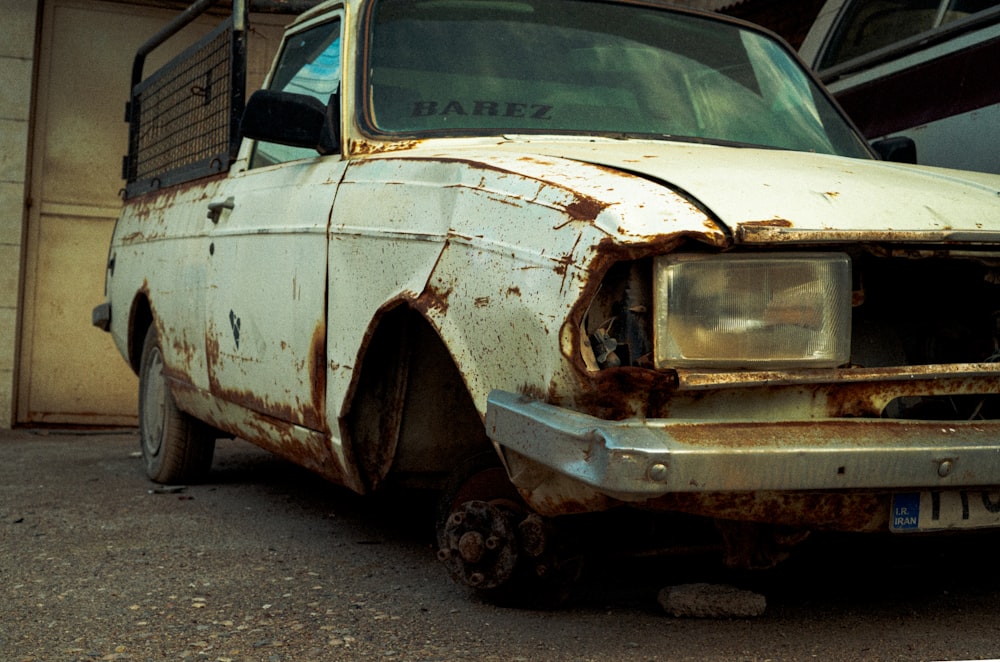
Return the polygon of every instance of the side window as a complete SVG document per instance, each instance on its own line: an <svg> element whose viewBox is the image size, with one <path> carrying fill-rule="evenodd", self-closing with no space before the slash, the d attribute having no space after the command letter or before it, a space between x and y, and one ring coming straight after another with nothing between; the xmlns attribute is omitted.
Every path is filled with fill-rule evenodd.
<svg viewBox="0 0 1000 662"><path fill-rule="evenodd" d="M996 6L998 0L854 0L841 19L831 42L828 46L818 68L823 69L869 53L954 21L960 20L970 15Z"/></svg>
<svg viewBox="0 0 1000 662"><path fill-rule="evenodd" d="M311 28L287 38L268 88L273 90L313 96L325 104L337 103L338 93L341 80L341 24L338 19ZM251 168L317 156L314 150L259 141L251 158Z"/></svg>
<svg viewBox="0 0 1000 662"><path fill-rule="evenodd" d="M997 0L951 0L948 8L942 20L942 24L962 19L972 14L987 10L997 6Z"/></svg>
<svg viewBox="0 0 1000 662"><path fill-rule="evenodd" d="M868 53L928 30L935 26L940 0L858 0L852 4L841 20L833 39L819 67L826 68Z"/></svg>

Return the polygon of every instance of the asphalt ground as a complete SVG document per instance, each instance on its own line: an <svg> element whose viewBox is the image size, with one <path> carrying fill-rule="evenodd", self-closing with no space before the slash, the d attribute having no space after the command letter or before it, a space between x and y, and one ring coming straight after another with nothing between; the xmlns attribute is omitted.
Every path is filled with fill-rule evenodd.
<svg viewBox="0 0 1000 662"><path fill-rule="evenodd" d="M452 582L434 555L431 499L417 494L362 498L241 441L219 441L210 483L162 489L143 477L135 430L92 432L0 430L0 662L119 660L305 661L316 660L517 660L956 660L1000 657L1000 535L922 542L816 541L778 573L741 584L767 597L767 611L759 618L678 619L666 615L655 600L660 587L685 581L729 581L735 578L706 569L705 554L663 560L598 558L583 575L578 590L563 608L544 611L500 608L478 601Z"/></svg>

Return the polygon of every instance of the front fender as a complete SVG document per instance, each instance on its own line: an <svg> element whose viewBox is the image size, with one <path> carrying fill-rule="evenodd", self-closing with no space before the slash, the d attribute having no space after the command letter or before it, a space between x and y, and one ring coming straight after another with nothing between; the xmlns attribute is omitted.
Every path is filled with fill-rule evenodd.
<svg viewBox="0 0 1000 662"><path fill-rule="evenodd" d="M644 177L586 163L548 157L523 155L482 156L408 153L368 158L350 166L337 196L331 233L330 321L333 326L330 360L335 372L332 389L346 396L351 380L342 366L353 366L358 348L338 347L337 338L362 338L370 321L387 302L405 300L421 311L447 346L481 415L485 414L487 395L495 388L544 396L565 383L564 373L586 370L578 357L578 327L586 308L585 300L596 291L604 274L616 261L667 251L689 238L715 246L725 245L729 236L708 214L682 195ZM340 273L369 273L371 278L344 278ZM348 302L349 315L335 302Z"/></svg>

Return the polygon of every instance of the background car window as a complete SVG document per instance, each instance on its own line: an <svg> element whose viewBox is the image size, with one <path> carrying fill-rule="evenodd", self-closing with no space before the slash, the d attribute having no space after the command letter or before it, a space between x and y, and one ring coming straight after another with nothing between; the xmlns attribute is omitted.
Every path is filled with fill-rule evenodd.
<svg viewBox="0 0 1000 662"><path fill-rule="evenodd" d="M856 0L846 11L819 65L823 69L872 52L948 23L962 19L974 13L997 6L997 0Z"/></svg>
<svg viewBox="0 0 1000 662"><path fill-rule="evenodd" d="M996 7L1000 4L997 0L952 0L948 9L944 16L942 23L945 23L961 19L975 13Z"/></svg>
<svg viewBox="0 0 1000 662"><path fill-rule="evenodd" d="M273 76L268 87L273 90L313 96L325 104L335 101L341 80L340 21L332 21L291 36L286 41ZM263 142L256 144L250 167L259 167L318 155L315 150Z"/></svg>

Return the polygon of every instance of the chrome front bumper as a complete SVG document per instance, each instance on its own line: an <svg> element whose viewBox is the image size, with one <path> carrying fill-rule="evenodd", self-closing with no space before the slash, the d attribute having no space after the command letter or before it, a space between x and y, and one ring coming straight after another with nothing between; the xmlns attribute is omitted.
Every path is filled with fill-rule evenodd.
<svg viewBox="0 0 1000 662"><path fill-rule="evenodd" d="M663 419L607 421L500 390L489 395L486 419L487 433L497 444L599 492L623 501L646 500L671 493L831 490L869 490L929 489L1000 485L1000 421L938 422L880 419L825 419L791 422Z"/></svg>

